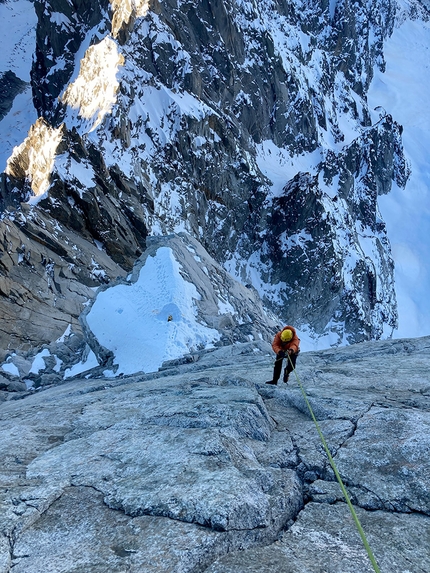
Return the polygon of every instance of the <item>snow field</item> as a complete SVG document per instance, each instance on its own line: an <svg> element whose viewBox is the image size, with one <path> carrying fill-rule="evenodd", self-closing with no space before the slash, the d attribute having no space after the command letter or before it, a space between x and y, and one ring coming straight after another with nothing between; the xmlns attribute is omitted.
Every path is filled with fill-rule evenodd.
<svg viewBox="0 0 430 573"><path fill-rule="evenodd" d="M118 285L100 292L86 318L88 325L100 344L114 353L115 357L114 364L119 365L116 374L130 374L141 371L146 373L157 371L164 361L176 359L198 348L211 347L220 336L217 330L209 328L199 322L195 302L200 297L195 286L184 280L180 273L180 266L174 257L172 250L165 246L158 249L155 257L148 257L135 283Z"/></svg>

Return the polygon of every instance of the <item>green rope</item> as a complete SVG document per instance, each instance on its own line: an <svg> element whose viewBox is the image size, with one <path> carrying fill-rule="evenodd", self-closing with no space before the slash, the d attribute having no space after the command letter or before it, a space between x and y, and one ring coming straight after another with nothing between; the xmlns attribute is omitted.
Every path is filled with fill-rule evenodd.
<svg viewBox="0 0 430 573"><path fill-rule="evenodd" d="M290 363L305 401L316 427L322 443L327 454L328 458L349 508L369 558L376 573L380 573L380 570L378 566L358 517L348 495L347 491L330 452L328 446L317 421L304 389L301 383L298 375L293 365L289 354L287 354Z"/></svg>

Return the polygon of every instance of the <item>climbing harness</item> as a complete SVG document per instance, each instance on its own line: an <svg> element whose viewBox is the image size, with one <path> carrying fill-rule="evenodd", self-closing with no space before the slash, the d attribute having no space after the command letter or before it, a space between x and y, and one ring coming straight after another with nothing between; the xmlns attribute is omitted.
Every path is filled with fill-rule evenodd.
<svg viewBox="0 0 430 573"><path fill-rule="evenodd" d="M357 528L374 570L376 573L380 573L380 570L378 566L358 517L352 504L339 472L330 452L326 441L320 428L301 382L288 353L287 357L290 362L298 384L315 425L324 448L328 457L331 466L334 472L352 516Z"/></svg>

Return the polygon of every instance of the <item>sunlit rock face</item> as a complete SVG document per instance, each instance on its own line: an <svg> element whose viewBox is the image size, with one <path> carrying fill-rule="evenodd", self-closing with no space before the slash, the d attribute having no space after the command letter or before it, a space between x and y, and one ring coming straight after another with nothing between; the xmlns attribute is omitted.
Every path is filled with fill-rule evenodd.
<svg viewBox="0 0 430 573"><path fill-rule="evenodd" d="M36 31L36 44L31 75L32 79L33 97L34 105L39 115L47 119L53 119L57 100L74 73L76 64L75 56L85 43L87 39L91 42L95 41L98 30L93 30L98 27L101 34L106 35L109 20L107 12L109 5L108 0L95 0L87 1L81 0L71 3L66 0L50 0L46 1L36 0L34 6L38 19L38 23Z"/></svg>
<svg viewBox="0 0 430 573"><path fill-rule="evenodd" d="M30 184L32 193L36 197L41 197L48 188L50 183L50 178L58 146L62 138L61 128L54 129L41 118L31 127L28 137L21 146L15 148L13 153L7 164L6 173L10 176L16 179L27 179Z"/></svg>
<svg viewBox="0 0 430 573"><path fill-rule="evenodd" d="M409 176L403 153L400 127L392 117L383 116L372 126L366 96L374 65L384 67L383 40L390 35L397 17L396 2L349 3L224 0L194 3L181 1L79 2L52 0L34 3L38 21L31 79L34 105L41 120L31 129L28 140L14 154L0 184L5 219L24 202L31 202L33 212L77 234L127 273L145 249L146 236L186 231L238 280L256 288L264 304L282 321L293 322L316 337L331 333L334 344L388 336L396 325L397 315L390 244L378 208L378 194L389 192L393 181L402 187ZM68 248L58 234L49 246L63 257ZM20 231L26 231L29 217L20 218ZM82 266L78 276L90 276L90 267ZM49 138L33 137L42 126ZM43 169L31 169L45 157ZM19 272L13 280L22 285L23 278Z"/></svg>

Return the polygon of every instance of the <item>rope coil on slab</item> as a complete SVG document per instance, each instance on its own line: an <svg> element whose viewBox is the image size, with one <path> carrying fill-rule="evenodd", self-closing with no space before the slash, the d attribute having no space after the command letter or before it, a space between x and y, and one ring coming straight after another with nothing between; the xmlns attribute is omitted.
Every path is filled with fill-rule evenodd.
<svg viewBox="0 0 430 573"><path fill-rule="evenodd" d="M331 466L334 472L352 516L362 541L372 565L375 573L381 573L367 539L358 517L353 506L343 482L333 458L330 452L326 441L320 428L299 377L292 363L290 356L288 355L288 359L292 367L298 384L317 430L320 438L329 460Z"/></svg>

